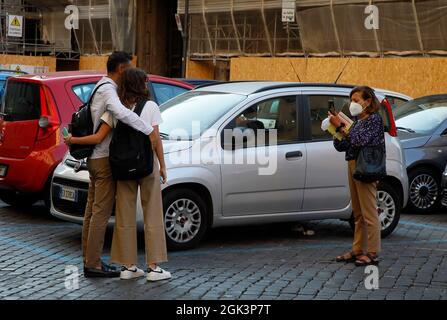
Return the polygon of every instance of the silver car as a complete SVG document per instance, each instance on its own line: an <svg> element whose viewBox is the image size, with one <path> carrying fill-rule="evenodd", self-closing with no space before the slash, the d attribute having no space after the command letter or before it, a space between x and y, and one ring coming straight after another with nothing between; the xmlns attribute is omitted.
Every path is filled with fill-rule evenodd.
<svg viewBox="0 0 447 320"><path fill-rule="evenodd" d="M346 85L261 82L234 82L205 86L179 96L160 106L164 122L160 127L167 165L168 183L162 186L165 224L168 246L172 249L182 249L194 247L211 228L226 226L325 219L341 219L352 222L352 211L347 176L347 164L342 153L335 152L331 136L320 128L321 122L327 115L328 107L332 106L339 110L346 110L350 102L349 94L353 87ZM380 184L378 195L378 211L382 225L382 236L388 236L398 224L401 209L408 198L408 182L403 151L397 136L390 103L387 98L407 101L412 98L400 94L378 89L376 92L383 105L381 112L386 126L387 169L388 175ZM86 202L89 178L85 163L79 162L67 155L55 171L52 183L52 214L61 219L81 223ZM138 205L138 216L141 221L141 206Z"/></svg>

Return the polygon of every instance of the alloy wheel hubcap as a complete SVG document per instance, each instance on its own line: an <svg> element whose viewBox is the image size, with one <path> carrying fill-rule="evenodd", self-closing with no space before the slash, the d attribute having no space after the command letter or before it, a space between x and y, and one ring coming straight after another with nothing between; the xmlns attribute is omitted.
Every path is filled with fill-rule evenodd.
<svg viewBox="0 0 447 320"><path fill-rule="evenodd" d="M389 227L392 223L394 219L396 212L396 205L394 201L394 200L390 194L384 191L378 191L377 196L377 200L378 212L382 230L383 230Z"/></svg>
<svg viewBox="0 0 447 320"><path fill-rule="evenodd" d="M201 225L201 213L197 204L189 199L178 199L169 206L165 213L165 228L169 238L178 243L185 243L192 240L197 234Z"/></svg>
<svg viewBox="0 0 447 320"><path fill-rule="evenodd" d="M434 205L438 197L438 186L435 180L431 175L427 174L423 174L416 177L412 182L410 188L410 200L414 206L420 209L428 209Z"/></svg>

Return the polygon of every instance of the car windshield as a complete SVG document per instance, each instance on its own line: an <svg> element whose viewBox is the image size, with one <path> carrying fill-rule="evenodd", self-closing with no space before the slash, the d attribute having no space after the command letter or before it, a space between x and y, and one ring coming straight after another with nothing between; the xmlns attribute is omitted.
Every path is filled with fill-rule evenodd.
<svg viewBox="0 0 447 320"><path fill-rule="evenodd" d="M432 134L447 118L447 97L432 99L434 98L427 99L419 99L408 102L395 109L394 114L396 121L396 125L400 131L416 134Z"/></svg>
<svg viewBox="0 0 447 320"><path fill-rule="evenodd" d="M226 113L246 98L246 96L237 94L213 92L191 91L178 96L171 100L160 106L163 122L160 126L160 133L164 139L183 140L193 140L199 137Z"/></svg>

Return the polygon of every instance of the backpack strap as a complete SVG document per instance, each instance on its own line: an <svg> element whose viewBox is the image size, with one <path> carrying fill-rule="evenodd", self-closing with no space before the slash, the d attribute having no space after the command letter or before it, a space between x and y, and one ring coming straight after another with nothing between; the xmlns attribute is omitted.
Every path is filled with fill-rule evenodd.
<svg viewBox="0 0 447 320"><path fill-rule="evenodd" d="M141 114L146 104L149 100L147 99L142 99L136 106L134 110L135 113L139 116L141 116Z"/></svg>
<svg viewBox="0 0 447 320"><path fill-rule="evenodd" d="M110 82L105 82L97 86L96 87L93 91L87 103L87 106L90 107L92 102L93 102L93 100L94 96L99 89L104 85L109 84L113 84Z"/></svg>

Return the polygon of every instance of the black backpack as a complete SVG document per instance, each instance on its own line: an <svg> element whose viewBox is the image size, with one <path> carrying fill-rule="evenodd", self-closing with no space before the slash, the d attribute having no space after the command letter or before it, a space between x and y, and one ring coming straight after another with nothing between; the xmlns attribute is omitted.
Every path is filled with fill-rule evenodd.
<svg viewBox="0 0 447 320"><path fill-rule="evenodd" d="M153 155L152 146L149 137L143 133L138 131L119 121L114 131L110 146L109 161L111 166L112 174L115 180L138 180L152 174L153 170ZM147 101L144 99L137 104L134 111L138 116L140 116Z"/></svg>
<svg viewBox="0 0 447 320"><path fill-rule="evenodd" d="M99 88L106 84L111 84L110 82L106 82L97 86L92 93L87 103L81 106L79 110L72 115L72 119L69 125L69 131L73 137L83 137L88 136L93 134L93 130L94 126L91 113L91 106L94 96ZM84 159L92 155L95 145L80 145L72 144L69 148L70 154L74 159L80 160Z"/></svg>

